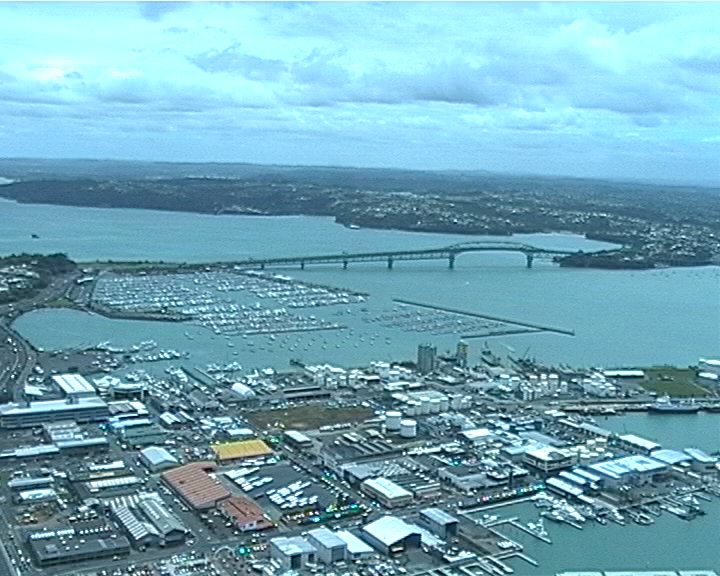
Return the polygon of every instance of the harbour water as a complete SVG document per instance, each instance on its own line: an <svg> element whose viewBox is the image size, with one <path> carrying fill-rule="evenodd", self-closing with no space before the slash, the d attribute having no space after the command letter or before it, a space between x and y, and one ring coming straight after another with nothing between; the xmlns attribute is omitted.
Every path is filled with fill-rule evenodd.
<svg viewBox="0 0 720 576"><path fill-rule="evenodd" d="M665 363L688 365L720 351L719 268L677 269L640 272L562 269L547 262L536 262L532 270L525 269L523 255L503 253L461 256L452 272L442 262L400 263L390 272L380 264L353 265L346 271L330 266L282 272L306 281L343 287L370 294L361 314L342 313L347 306L332 306L317 312L348 326L347 330L286 336L284 348L269 342L267 336L229 338L197 325L112 319L69 310L37 310L18 319L16 328L40 347L85 346L104 341L123 347L153 338L162 347L190 351L189 365L236 361L249 368L268 366L286 367L290 358L299 357L305 361L362 364L371 359L413 358L418 342L433 341L441 349L453 347L458 336L435 337L425 334L408 333L365 322L361 319L394 307L393 298L409 299L575 330L574 337L546 333L490 339L495 350L527 354L547 362L581 365L629 366ZM78 260L117 259L130 260L213 261L275 255L432 247L478 239L473 237L346 229L324 218L265 218L23 205L0 200L0 253L61 251ZM519 532L511 534L541 566L534 568L521 561L511 562L518 575L543 575L565 570L720 568L720 501L702 504L708 514L688 523L666 513L652 526L589 526L581 531L565 525L547 525L554 545L547 545ZM708 451L720 450L719 415L631 415L598 420L599 426L641 434L673 447L697 446ZM569 235L533 235L516 239L545 247L595 249L604 245ZM537 520L537 510L526 504L502 510L502 515L518 515L526 521ZM471 341L471 349L477 355L482 342Z"/></svg>
<svg viewBox="0 0 720 576"><path fill-rule="evenodd" d="M714 356L720 347L719 267L643 271L567 270L548 262L536 261L532 270L525 269L523 255L510 252L460 255L453 271L440 261L398 263L391 272L380 263L355 264L345 271L335 266L310 267L305 270L282 270L295 278L370 293L367 310L379 312L393 308L393 298L403 298L575 330L575 337L547 333L493 338L490 343L497 351L533 356L546 362L579 365L626 366L665 363L689 365L702 356ZM326 218L214 216L164 212L29 205L0 201L4 224L0 229L0 252L64 252L78 260L114 259L119 260L215 261L274 255L291 255L434 247L482 239L478 237L374 230L349 230ZM73 311L47 310L32 313L17 321L17 328L41 347L53 348L63 343L87 344L89 339L118 343L155 338L163 348L183 345L201 360L212 357L221 362L230 352L209 334L187 343L184 325L108 320ZM441 350L453 348L459 336L433 338L425 334L386 333L382 327L358 325L349 317L342 319L355 330L349 346L342 345L333 355L318 336L309 347L304 338L288 353L235 342L233 360L249 366L272 364L285 367L292 356L307 362L335 361L342 364L362 364L371 359L413 358L417 344L432 339ZM516 236L516 240L550 248L596 249L608 246L569 234ZM470 351L477 358L480 341L472 341ZM333 306L320 312L331 317L337 312Z"/></svg>

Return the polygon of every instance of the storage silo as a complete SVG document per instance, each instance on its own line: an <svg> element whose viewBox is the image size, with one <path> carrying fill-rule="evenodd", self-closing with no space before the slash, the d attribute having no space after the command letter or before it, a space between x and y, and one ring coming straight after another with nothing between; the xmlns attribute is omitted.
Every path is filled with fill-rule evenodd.
<svg viewBox="0 0 720 576"><path fill-rule="evenodd" d="M412 419L403 419L400 424L400 436L404 438L415 438L417 435L417 422Z"/></svg>
<svg viewBox="0 0 720 576"><path fill-rule="evenodd" d="M397 431L401 429L402 412L398 411L389 411L385 413L385 424L386 430L391 431Z"/></svg>

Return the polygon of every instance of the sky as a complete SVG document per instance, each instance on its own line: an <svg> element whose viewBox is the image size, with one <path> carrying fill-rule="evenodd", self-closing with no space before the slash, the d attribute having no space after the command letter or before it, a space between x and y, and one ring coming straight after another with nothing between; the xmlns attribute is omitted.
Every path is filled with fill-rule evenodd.
<svg viewBox="0 0 720 576"><path fill-rule="evenodd" d="M1 2L0 11L0 157L99 158L483 170L502 172L720 183L720 3L412 3L234 3L226 2L78 3Z"/></svg>

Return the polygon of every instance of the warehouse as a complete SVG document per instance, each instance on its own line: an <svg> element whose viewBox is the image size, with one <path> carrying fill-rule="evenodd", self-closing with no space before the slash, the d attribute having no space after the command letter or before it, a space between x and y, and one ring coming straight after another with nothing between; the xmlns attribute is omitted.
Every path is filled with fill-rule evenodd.
<svg viewBox="0 0 720 576"><path fill-rule="evenodd" d="M315 563L316 549L306 540L299 536L293 537L281 537L270 539L270 549L271 557L279 562L284 570L297 570L309 563Z"/></svg>
<svg viewBox="0 0 720 576"><path fill-rule="evenodd" d="M443 539L451 538L456 536L458 532L458 520L440 508L427 508L420 511L420 523L427 527L429 530Z"/></svg>
<svg viewBox="0 0 720 576"><path fill-rule="evenodd" d="M78 374L58 374L51 377L54 384L66 398L83 398L96 396L96 391L92 384L82 376Z"/></svg>
<svg viewBox="0 0 720 576"><path fill-rule="evenodd" d="M218 461L225 464L231 462L262 456L266 456L273 453L272 449L263 441L259 439L254 439L250 440L230 442L210 445L215 454Z"/></svg>
<svg viewBox="0 0 720 576"><path fill-rule="evenodd" d="M317 558L325 564L330 565L345 559L347 549L347 545L344 540L337 536L334 532L327 528L323 527L311 530L307 534L309 542L317 549Z"/></svg>
<svg viewBox="0 0 720 576"><path fill-rule="evenodd" d="M344 541L346 545L346 558L353 561L360 560L374 554L374 550L363 541L348 530L340 530L335 533L338 537Z"/></svg>
<svg viewBox="0 0 720 576"><path fill-rule="evenodd" d="M216 466L214 462L206 461L201 461L184 465L165 472L161 476L162 480L172 489L191 507L195 509L206 509L213 508L219 502L230 496L230 492L217 480L209 476L208 472L213 471Z"/></svg>
<svg viewBox="0 0 720 576"><path fill-rule="evenodd" d="M621 448L630 452L636 453L648 456L654 451L659 449L663 446L654 442L633 434L626 434L618 437L617 443Z"/></svg>
<svg viewBox="0 0 720 576"><path fill-rule="evenodd" d="M164 448L155 446L150 446L140 451L140 458L144 465L153 472L156 472L175 467L179 464L178 460Z"/></svg>
<svg viewBox="0 0 720 576"><path fill-rule="evenodd" d="M164 503L159 496L141 496L133 506L121 505L112 507L113 514L135 545L139 547L151 545L165 546L184 541L189 531L176 516L167 509Z"/></svg>
<svg viewBox="0 0 720 576"><path fill-rule="evenodd" d="M387 478L381 477L365 480L361 485L361 491L365 493L382 504L387 508L391 508L405 506L411 503L413 499L412 493Z"/></svg>
<svg viewBox="0 0 720 576"><path fill-rule="evenodd" d="M651 483L657 476L665 473L670 469L668 465L657 460L640 455L633 455L613 460L596 463L587 466L592 472L602 476L605 480L604 484L610 488L631 484L636 485L643 485Z"/></svg>
<svg viewBox="0 0 720 576"><path fill-rule="evenodd" d="M105 532L94 537L86 535L81 538L72 528L62 530L31 533L28 538L28 543L32 558L41 567L99 559L122 555L128 555L130 551L130 543L126 537L113 532Z"/></svg>
<svg viewBox="0 0 720 576"><path fill-rule="evenodd" d="M421 533L417 528L394 516L385 516L363 527L362 532L362 536L369 544L382 553L388 556L404 552L408 548L416 548L420 546L421 542Z"/></svg>
<svg viewBox="0 0 720 576"><path fill-rule="evenodd" d="M284 439L291 445L298 448L303 449L307 449L312 447L313 443L311 438L301 432L294 430L289 430L284 432Z"/></svg>
<svg viewBox="0 0 720 576"><path fill-rule="evenodd" d="M701 473L713 473L717 471L717 458L711 456L701 450L694 448L687 448L683 451L692 458L691 467L693 471Z"/></svg>

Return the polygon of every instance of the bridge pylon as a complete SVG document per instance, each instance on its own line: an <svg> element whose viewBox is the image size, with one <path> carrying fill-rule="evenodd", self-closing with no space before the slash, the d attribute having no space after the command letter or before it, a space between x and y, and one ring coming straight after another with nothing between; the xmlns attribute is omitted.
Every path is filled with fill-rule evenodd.
<svg viewBox="0 0 720 576"><path fill-rule="evenodd" d="M533 263L534 257L533 253L529 252L527 253L526 254L526 265L527 269L531 269Z"/></svg>

